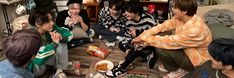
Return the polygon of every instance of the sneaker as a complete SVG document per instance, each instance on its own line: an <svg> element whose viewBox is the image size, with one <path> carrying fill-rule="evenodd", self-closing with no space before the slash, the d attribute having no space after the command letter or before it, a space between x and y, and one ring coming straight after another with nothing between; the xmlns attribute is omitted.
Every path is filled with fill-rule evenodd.
<svg viewBox="0 0 234 78"><path fill-rule="evenodd" d="M156 59L156 57L155 52L151 52L151 54L147 55L147 66L149 69L153 69L155 65L157 57Z"/></svg>
<svg viewBox="0 0 234 78"><path fill-rule="evenodd" d="M102 35L100 35L99 34L98 39L102 40L100 39L103 39Z"/></svg>
<svg viewBox="0 0 234 78"><path fill-rule="evenodd" d="M91 43L94 42L93 38L89 38L89 40Z"/></svg>
<svg viewBox="0 0 234 78"><path fill-rule="evenodd" d="M125 70L120 67L122 66L119 65L117 66L116 66L112 69L111 70L106 72L105 75L106 77L111 78L121 77L125 75L126 75L127 71L125 68Z"/></svg>
<svg viewBox="0 0 234 78"><path fill-rule="evenodd" d="M181 78L189 72L183 69L180 68L177 70L169 73L162 77L165 78Z"/></svg>
<svg viewBox="0 0 234 78"><path fill-rule="evenodd" d="M89 38L91 38L95 35L95 31L92 29L90 29L87 34Z"/></svg>
<svg viewBox="0 0 234 78"><path fill-rule="evenodd" d="M112 42L104 41L107 47L114 47L115 46L115 42Z"/></svg>
<svg viewBox="0 0 234 78"><path fill-rule="evenodd" d="M57 70L53 77L51 78L67 78L66 74L62 71L64 70L58 69Z"/></svg>

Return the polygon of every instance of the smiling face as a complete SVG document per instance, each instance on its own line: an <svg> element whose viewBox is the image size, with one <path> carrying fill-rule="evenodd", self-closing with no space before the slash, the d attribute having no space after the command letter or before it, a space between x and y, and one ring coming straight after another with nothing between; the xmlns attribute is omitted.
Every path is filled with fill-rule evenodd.
<svg viewBox="0 0 234 78"><path fill-rule="evenodd" d="M71 4L67 7L69 8L68 12L69 12L71 16L77 16L80 12L81 8L81 4L75 3Z"/></svg>
<svg viewBox="0 0 234 78"><path fill-rule="evenodd" d="M121 10L116 10L116 8L117 7L113 6L109 8L110 15L112 16L116 16L120 15Z"/></svg>
<svg viewBox="0 0 234 78"><path fill-rule="evenodd" d="M125 13L127 20L134 20L137 16L138 14L133 13L126 11L125 12Z"/></svg>
<svg viewBox="0 0 234 78"><path fill-rule="evenodd" d="M52 31L53 29L54 22L52 16L53 15L48 14L48 17L49 21L41 25L37 25L37 26L40 30L47 31Z"/></svg>

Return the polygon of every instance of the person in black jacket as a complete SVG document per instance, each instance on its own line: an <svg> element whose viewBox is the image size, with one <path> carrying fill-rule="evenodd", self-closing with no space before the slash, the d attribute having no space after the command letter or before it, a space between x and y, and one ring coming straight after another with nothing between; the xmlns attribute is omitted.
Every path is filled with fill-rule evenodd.
<svg viewBox="0 0 234 78"><path fill-rule="evenodd" d="M71 31L72 31L74 35L74 39L70 42L68 43L68 47L71 48L76 47L90 41L92 42L92 38L94 35L94 33L92 29L90 29L90 27L87 11L84 9L82 9L82 4L83 0L69 0L66 5L68 6L68 10L64 10L58 13L56 20L56 23L58 26L67 28Z"/></svg>

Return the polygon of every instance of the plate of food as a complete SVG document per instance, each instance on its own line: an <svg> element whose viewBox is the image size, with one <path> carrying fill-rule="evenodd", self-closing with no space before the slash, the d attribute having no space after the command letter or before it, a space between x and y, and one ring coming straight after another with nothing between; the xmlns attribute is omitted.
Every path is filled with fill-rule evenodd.
<svg viewBox="0 0 234 78"><path fill-rule="evenodd" d="M94 69L100 72L105 72L112 69L114 66L113 62L112 62L108 60L102 60L98 62L97 62L94 67Z"/></svg>

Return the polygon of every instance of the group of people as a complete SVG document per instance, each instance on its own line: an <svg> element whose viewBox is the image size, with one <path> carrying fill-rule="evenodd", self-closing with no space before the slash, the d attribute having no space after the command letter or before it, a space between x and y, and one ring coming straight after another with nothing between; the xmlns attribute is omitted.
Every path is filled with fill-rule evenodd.
<svg viewBox="0 0 234 78"><path fill-rule="evenodd" d="M55 16L51 11L43 9L37 8L31 12L28 21L31 27L30 29L26 29L20 30L9 36L3 42L3 53L6 57L6 59L0 62L0 78L33 78L42 75L47 68L47 64L56 68L55 77L63 78L67 75L62 71L69 69L68 52L68 48L71 48L79 46L78 44L88 41L88 42L92 42L92 37L94 33L105 41L107 46L115 46L116 40L119 40L119 47L126 55L124 61L105 73L105 76L110 78L122 76L126 74L128 66L138 57L140 57L146 62L149 69L153 69L156 61L159 60L160 64L158 68L160 72L168 72L163 78L180 78L182 77L187 78L191 77L202 78L223 78L234 77L234 61L234 39L220 38L212 40L212 34L207 26L200 17L196 15L196 13L198 6L195 0L175 0L172 10L174 15L171 19L165 21L161 24L157 24L156 19L148 13L144 12L141 4L129 1L125 6L123 0L108 0L109 5L102 8L99 14L99 22L91 30L87 13L82 7L82 0L70 0L67 2L68 10L64 10L58 13L55 22Z"/></svg>

